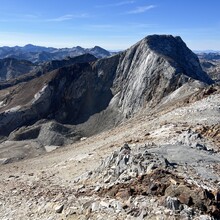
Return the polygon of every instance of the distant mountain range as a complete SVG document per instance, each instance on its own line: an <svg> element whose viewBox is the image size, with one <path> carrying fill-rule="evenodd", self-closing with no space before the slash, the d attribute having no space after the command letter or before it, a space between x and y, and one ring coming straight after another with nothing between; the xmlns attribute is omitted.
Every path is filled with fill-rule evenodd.
<svg viewBox="0 0 220 220"><path fill-rule="evenodd" d="M209 53L203 52L199 52L201 53L197 53L197 55L200 59L211 60L220 60L220 52L207 52Z"/></svg>
<svg viewBox="0 0 220 220"><path fill-rule="evenodd" d="M194 50L193 52L197 54L210 53L220 53L220 50Z"/></svg>
<svg viewBox="0 0 220 220"><path fill-rule="evenodd" d="M98 58L102 58L107 57L113 54L114 54L114 52L110 52L98 46L96 46L92 48L83 48L79 46L70 48L59 48L61 49L51 47L47 47L37 46L30 44L28 44L23 47L17 46L13 47L3 46L5 47L0 47L0 59L9 58L14 58L20 60L25 60L30 61L34 63L36 63L54 60L60 60L64 59L69 56L69 57L73 57L89 53L93 55Z"/></svg>

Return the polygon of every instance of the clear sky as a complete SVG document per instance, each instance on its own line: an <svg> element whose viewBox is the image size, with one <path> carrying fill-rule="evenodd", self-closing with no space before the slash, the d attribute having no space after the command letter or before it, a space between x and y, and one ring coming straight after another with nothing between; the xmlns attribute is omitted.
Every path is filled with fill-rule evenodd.
<svg viewBox="0 0 220 220"><path fill-rule="evenodd" d="M180 35L190 48L194 50L203 50L207 49L220 50L220 0L0 0L0 46L12 46L17 45L22 46L29 43L42 46L65 47L71 47L79 45L83 47L92 47L97 45L110 50L126 49L144 37L150 34L167 34Z"/></svg>

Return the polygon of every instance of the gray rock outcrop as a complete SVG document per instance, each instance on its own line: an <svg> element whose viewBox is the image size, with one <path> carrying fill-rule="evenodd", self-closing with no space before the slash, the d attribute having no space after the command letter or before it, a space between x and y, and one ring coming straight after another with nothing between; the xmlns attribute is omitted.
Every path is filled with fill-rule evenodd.
<svg viewBox="0 0 220 220"><path fill-rule="evenodd" d="M115 93L120 92L119 99L119 106L124 114L131 114L139 110L140 108L145 106L147 102L151 102L154 105L158 103L161 99L181 86L191 79L198 80L210 84L212 81L205 72L203 72L198 59L196 55L191 51L187 47L180 37L152 35L145 38L120 55L120 59L114 83Z"/></svg>

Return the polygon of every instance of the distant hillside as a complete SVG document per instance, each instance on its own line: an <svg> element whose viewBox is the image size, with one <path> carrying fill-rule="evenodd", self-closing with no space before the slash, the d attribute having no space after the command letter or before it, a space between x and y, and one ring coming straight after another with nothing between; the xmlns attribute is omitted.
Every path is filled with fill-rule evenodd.
<svg viewBox="0 0 220 220"><path fill-rule="evenodd" d="M12 79L18 77L27 73L28 73L36 68L36 64L35 66L32 62L24 60L18 60L14 58L6 58L4 59L0 59L0 81L2 81Z"/></svg>
<svg viewBox="0 0 220 220"><path fill-rule="evenodd" d="M26 82L32 79L40 76L46 73L59 68L67 66L70 66L77 63L84 63L96 61L97 59L96 57L90 54L84 54L82 55L71 58L72 57L66 57L65 59L61 60L55 60L43 62L44 63L35 64L29 61L23 60L19 60L14 58L10 58L0 59L0 89L6 88L13 85L17 84L21 82Z"/></svg>
<svg viewBox="0 0 220 220"><path fill-rule="evenodd" d="M209 53L205 52L200 52L196 53L197 55L200 59L211 60L220 60L220 52L207 52Z"/></svg>
<svg viewBox="0 0 220 220"><path fill-rule="evenodd" d="M211 78L217 83L219 83L220 81L220 51L197 51L196 53L198 57L200 60L201 66L206 73L208 73Z"/></svg>

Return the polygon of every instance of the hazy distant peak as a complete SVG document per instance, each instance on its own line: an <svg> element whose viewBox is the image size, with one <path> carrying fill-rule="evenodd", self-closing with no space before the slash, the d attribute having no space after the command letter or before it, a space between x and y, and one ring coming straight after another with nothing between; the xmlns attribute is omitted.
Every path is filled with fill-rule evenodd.
<svg viewBox="0 0 220 220"><path fill-rule="evenodd" d="M7 57L12 57L21 60L23 59L36 63L53 60L61 60L68 56L73 57L88 53L89 53L99 58L110 56L112 53L98 46L96 46L93 48L87 49L89 48L83 48L80 46L78 46L70 48L62 48L58 49L58 48L39 46L31 44L28 44L23 47L18 46L12 47L0 47L0 59L3 59Z"/></svg>

